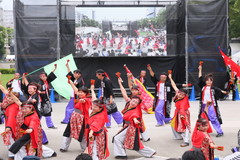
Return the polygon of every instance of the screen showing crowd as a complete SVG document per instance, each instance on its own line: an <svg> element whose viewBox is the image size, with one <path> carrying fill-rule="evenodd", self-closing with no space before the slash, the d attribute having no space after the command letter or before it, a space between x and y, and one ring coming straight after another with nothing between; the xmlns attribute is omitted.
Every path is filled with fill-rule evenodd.
<svg viewBox="0 0 240 160"><path fill-rule="evenodd" d="M154 8L141 7L143 8L76 8L76 29L75 31L76 35L75 40L76 52L75 56L84 57L106 57L129 56L167 56L166 29L166 8L162 7Z"/></svg>

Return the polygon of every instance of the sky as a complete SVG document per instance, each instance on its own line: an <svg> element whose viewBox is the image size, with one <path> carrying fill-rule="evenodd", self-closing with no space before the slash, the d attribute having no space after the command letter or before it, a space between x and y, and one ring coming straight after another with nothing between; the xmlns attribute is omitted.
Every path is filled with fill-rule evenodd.
<svg viewBox="0 0 240 160"><path fill-rule="evenodd" d="M95 20L100 21L104 20L117 21L129 21L138 20L144 18L146 18L147 12L147 7L137 8L130 7L132 8L76 8L76 11L80 12L87 15L90 19L92 16L92 10L96 11L95 12ZM2 1L1 5L4 10L12 10L13 8L13 0L2 0ZM27 3L30 3L34 1L32 0L23 0ZM40 2L43 3L43 0Z"/></svg>
<svg viewBox="0 0 240 160"><path fill-rule="evenodd" d="M92 11L95 11L95 20L99 21L106 20L115 21L136 20L144 18L146 18L147 10L147 8L146 7L142 8L132 8L134 7L128 8L117 8L119 7L113 8L107 8L101 7L103 8L98 8L94 7L96 8L76 8L76 11L86 15L90 18L92 18Z"/></svg>
<svg viewBox="0 0 240 160"><path fill-rule="evenodd" d="M13 0L2 0L2 1L1 5L4 10L13 10Z"/></svg>

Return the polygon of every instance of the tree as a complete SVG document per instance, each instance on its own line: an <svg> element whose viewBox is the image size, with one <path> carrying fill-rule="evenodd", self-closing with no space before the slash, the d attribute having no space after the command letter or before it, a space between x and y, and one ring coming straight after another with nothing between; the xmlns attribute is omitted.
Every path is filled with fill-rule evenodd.
<svg viewBox="0 0 240 160"><path fill-rule="evenodd" d="M6 32L6 28L2 26L0 26L0 57L1 59L6 52L5 47L5 40L7 36Z"/></svg>
<svg viewBox="0 0 240 160"><path fill-rule="evenodd" d="M230 38L233 38L240 37L240 0L229 0L229 32Z"/></svg>

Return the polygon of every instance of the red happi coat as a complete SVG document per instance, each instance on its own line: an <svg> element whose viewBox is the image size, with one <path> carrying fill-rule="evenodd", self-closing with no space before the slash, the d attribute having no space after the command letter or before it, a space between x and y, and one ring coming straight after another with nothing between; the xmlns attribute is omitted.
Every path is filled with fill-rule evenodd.
<svg viewBox="0 0 240 160"><path fill-rule="evenodd" d="M130 108L129 104L130 100L126 105L122 112L123 116L124 123L124 127L123 130L127 128L127 131L126 136L124 142L124 148L130 149L133 150L139 150L145 148L140 140L140 132L141 126L135 124L133 120L135 118L137 118L141 123L142 121L142 116L141 105L139 104L138 106L131 108ZM121 129L120 133L122 131Z"/></svg>
<svg viewBox="0 0 240 160"><path fill-rule="evenodd" d="M23 121L23 117L21 113L23 113L19 110L19 106L15 103L13 103L4 108L5 116L5 128L9 128L12 130L9 132L5 132L1 134L3 136L3 140L5 145L10 145L10 137L11 137L15 140L21 137L20 130L20 126L22 125Z"/></svg>
<svg viewBox="0 0 240 160"><path fill-rule="evenodd" d="M74 111L71 116L70 122L71 130L71 137L77 139L75 140L79 140L79 137L82 130L84 135L84 133L85 127L87 122L89 118L89 110L91 106L91 98L83 98L85 101L85 103L81 103L80 100L76 105L75 103L74 108L80 111L81 113ZM83 138L83 134L82 137L80 138Z"/></svg>
<svg viewBox="0 0 240 160"><path fill-rule="evenodd" d="M89 154L92 155L93 151L94 140L90 140L89 137L89 133L91 129L93 131L94 139L96 140L97 150L99 160L106 159L110 154L109 150L108 149L108 140L107 129L105 128L105 124L108 120L108 118L106 108L105 108L99 112L95 113L91 113L90 117L89 117L87 125L88 131L87 133L88 151Z"/></svg>
<svg viewBox="0 0 240 160"><path fill-rule="evenodd" d="M214 149L210 148L210 143L214 143L213 142L210 136L207 132L203 132L197 129L195 129L193 134L192 137L192 141L193 147L201 149L201 150L203 153L206 160L214 160Z"/></svg>
<svg viewBox="0 0 240 160"><path fill-rule="evenodd" d="M34 130L30 133L31 141L30 139L30 144L28 150L28 155L33 155L35 154L35 150L37 149L38 157L41 157L42 155L42 129L40 124L40 120L36 112L32 112L25 116L24 117L24 125L28 127L28 129L32 129Z"/></svg>
<svg viewBox="0 0 240 160"><path fill-rule="evenodd" d="M182 99L175 99L174 101L176 106L174 116L171 124L173 128L176 132L185 132L186 130L187 127L190 133L191 130L190 119L190 113L188 109L190 108L189 99L188 101L188 96L186 96ZM181 116L184 116L184 118L181 118Z"/></svg>
<svg viewBox="0 0 240 160"><path fill-rule="evenodd" d="M5 123L5 127L7 128L11 128L13 139L17 138L16 137L16 133L17 135L16 130L17 122L16 118L19 111L19 106L15 103L11 104L5 109L5 119L6 119Z"/></svg>

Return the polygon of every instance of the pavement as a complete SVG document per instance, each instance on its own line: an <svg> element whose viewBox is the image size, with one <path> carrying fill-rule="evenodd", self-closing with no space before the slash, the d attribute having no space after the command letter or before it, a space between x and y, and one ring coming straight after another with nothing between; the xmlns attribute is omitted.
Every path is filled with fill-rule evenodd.
<svg viewBox="0 0 240 160"><path fill-rule="evenodd" d="M185 151L191 148L191 145L183 148L179 145L183 142L180 140L174 140L172 132L170 125L166 125L161 127L155 127L156 123L154 114L148 114L144 113L143 115L147 129L147 131L151 139L149 142L144 142L144 145L148 146L156 150L157 154L152 158L147 158L143 157L134 151L127 150L128 160L144 160L148 159L155 160L164 160L168 158L180 158ZM228 100L224 101L219 101L219 105L223 120L222 128L224 132L224 136L222 137L216 138L216 132L212 133L211 136L216 145L224 146L224 151L215 150L215 156L220 157L224 157L231 154L231 148L237 146L237 133L240 128L240 101L233 101ZM44 116L42 119L42 124L43 128L47 134L49 141L47 146L51 148L57 152L57 157L49 158L52 160L75 160L75 157L82 152L79 144L76 140L72 139L72 142L69 148L68 152L62 153L59 150L62 140L62 135L66 126L66 125L60 123L64 117L65 111L65 107L67 104L67 100L59 103L53 103L53 113L52 115L53 121L57 127L57 129L50 129L46 127L45 120ZM113 119L112 121L112 127L108 129L109 139L109 149L111 154L108 160L114 160L113 149L113 145L111 142L112 138L120 129ZM199 101L194 101L190 102L191 106L190 110L191 114L191 125L193 130L197 118L199 106ZM7 160L7 148L3 144L2 138L0 138L0 158ZM115 100L118 106L119 110L122 110L125 104L123 98L116 98ZM0 125L0 132L4 132L4 125ZM173 115L174 111L174 104L172 104L172 110L171 114Z"/></svg>

